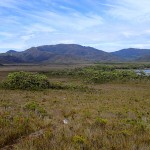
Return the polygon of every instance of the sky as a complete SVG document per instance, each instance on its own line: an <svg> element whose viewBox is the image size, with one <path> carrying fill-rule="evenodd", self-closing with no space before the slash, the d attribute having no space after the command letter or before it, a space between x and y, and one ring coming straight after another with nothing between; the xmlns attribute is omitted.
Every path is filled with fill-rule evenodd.
<svg viewBox="0 0 150 150"><path fill-rule="evenodd" d="M67 44L80 44L86 46L91 46L96 48L102 50L109 52L131 47L138 48L150 48L150 0L0 0L0 52L4 52L11 49L20 51L34 46L58 44L62 43Z"/></svg>

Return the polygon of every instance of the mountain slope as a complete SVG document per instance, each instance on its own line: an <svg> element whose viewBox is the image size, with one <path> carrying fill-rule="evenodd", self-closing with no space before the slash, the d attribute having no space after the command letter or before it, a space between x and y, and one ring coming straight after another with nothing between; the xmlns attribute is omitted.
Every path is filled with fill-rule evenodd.
<svg viewBox="0 0 150 150"><path fill-rule="evenodd" d="M5 64L9 63L7 64L14 63L23 63L23 60L14 56L8 55L0 55L0 64L4 64L7 63Z"/></svg>
<svg viewBox="0 0 150 150"><path fill-rule="evenodd" d="M131 48L127 48L129 49L124 49L114 52L110 53L118 57L125 59L127 61L134 61L139 59L137 58L143 57L147 55L150 55L150 50L148 49L141 49Z"/></svg>
<svg viewBox="0 0 150 150"><path fill-rule="evenodd" d="M30 54L32 53L36 53L36 58L38 58L38 53L43 53L43 55L46 54L47 58L44 59L48 59L48 61L54 60L55 57L61 56L63 62L63 55L64 57L64 58L69 57L77 59L78 58L83 60L96 61L110 61L115 59L118 57L115 57L112 55L103 51L95 49L96 48L81 46L82 45L70 44L60 44L56 45L48 45L36 47L31 48L25 51L24 53Z"/></svg>
<svg viewBox="0 0 150 150"><path fill-rule="evenodd" d="M12 51L12 50L0 55L1 57L4 56L6 57L10 56L18 59L22 61L22 62L31 63L64 63L68 62L69 63L74 62L72 63L86 62L107 61L115 61L119 60L118 57L115 56L106 52L91 47L87 47L79 45L73 44L59 44L57 45L48 45L36 47L33 47L24 51L20 52Z"/></svg>
<svg viewBox="0 0 150 150"><path fill-rule="evenodd" d="M145 55L143 56L138 58L137 61L146 62L150 62L150 55Z"/></svg>

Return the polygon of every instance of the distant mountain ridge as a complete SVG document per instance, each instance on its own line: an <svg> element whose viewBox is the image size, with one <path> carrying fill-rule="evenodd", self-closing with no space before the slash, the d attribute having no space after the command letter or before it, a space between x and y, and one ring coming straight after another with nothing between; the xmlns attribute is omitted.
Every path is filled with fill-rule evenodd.
<svg viewBox="0 0 150 150"><path fill-rule="evenodd" d="M129 49L124 49L110 53L112 54L127 61L137 61L135 60L139 61L142 60L142 58L143 56L143 59L148 55L150 55L150 49L145 49L131 48L127 48ZM148 61L150 61L149 59Z"/></svg>
<svg viewBox="0 0 150 150"><path fill-rule="evenodd" d="M12 53L14 53L18 52L14 50L10 50L5 53L10 53L8 54Z"/></svg>
<svg viewBox="0 0 150 150"><path fill-rule="evenodd" d="M5 53L0 54L0 62L1 64L18 63L73 63L102 62L111 62L138 61L150 61L150 50L148 49L138 49L134 48L124 49L114 52L110 53L99 50L92 47L83 46L75 44L59 44L55 45L47 45L35 47L32 47L24 51L20 52L18 52L14 50L10 50Z"/></svg>
<svg viewBox="0 0 150 150"><path fill-rule="evenodd" d="M76 63L91 62L104 61L102 62L110 61L114 61L119 60L118 57L106 52L90 47L83 46L75 44L60 44L56 45L47 45L35 47L33 47L24 51L20 52L12 51L12 50L2 54L0 54L0 57L8 57L10 60L10 55L11 57L11 62L9 63L12 63L12 59L16 59L20 60L20 63L24 62L25 63ZM2 63L1 60L0 63Z"/></svg>

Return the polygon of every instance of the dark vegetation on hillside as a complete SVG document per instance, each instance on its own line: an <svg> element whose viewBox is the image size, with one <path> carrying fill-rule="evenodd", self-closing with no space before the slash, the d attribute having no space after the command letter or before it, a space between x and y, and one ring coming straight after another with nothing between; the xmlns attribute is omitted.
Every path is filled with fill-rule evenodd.
<svg viewBox="0 0 150 150"><path fill-rule="evenodd" d="M150 54L142 56L137 59L138 61L142 61L145 62L143 61L148 62L150 61Z"/></svg>
<svg viewBox="0 0 150 150"><path fill-rule="evenodd" d="M20 58L14 57L16 56L7 55L3 56L1 53L0 58L0 63L3 64L17 63L23 63L24 61Z"/></svg>

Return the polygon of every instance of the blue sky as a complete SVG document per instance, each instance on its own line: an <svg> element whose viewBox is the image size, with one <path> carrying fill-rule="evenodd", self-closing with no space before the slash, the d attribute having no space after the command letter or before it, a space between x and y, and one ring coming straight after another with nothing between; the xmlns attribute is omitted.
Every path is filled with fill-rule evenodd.
<svg viewBox="0 0 150 150"><path fill-rule="evenodd" d="M143 48L150 48L150 0L0 0L0 52L6 51L10 49L20 50L24 50L32 46L47 45L55 44L64 43L68 44L73 43L79 44L87 46L91 46L108 52L130 47Z"/></svg>

